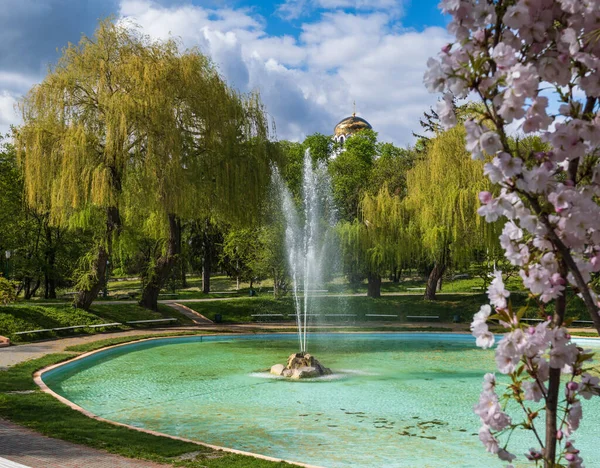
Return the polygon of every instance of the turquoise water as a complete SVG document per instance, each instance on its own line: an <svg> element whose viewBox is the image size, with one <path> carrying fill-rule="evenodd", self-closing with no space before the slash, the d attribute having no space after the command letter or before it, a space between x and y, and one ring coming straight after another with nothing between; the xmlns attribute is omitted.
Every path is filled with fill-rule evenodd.
<svg viewBox="0 0 600 468"><path fill-rule="evenodd" d="M484 351L475 347L473 338L464 334L330 334L309 336L309 351L336 373L330 380L291 381L274 378L265 372L272 364L281 363L298 347L295 335L259 335L244 337L191 337L155 340L105 351L43 374L45 383L56 392L95 414L112 420L209 443L327 467L479 467L505 466L494 456L486 454L477 437L479 422L471 407L478 401L483 374L494 369L493 351ZM596 447L600 436L600 401L584 401L584 417L576 440L588 467L600 466L600 454ZM535 444L527 432L513 435L511 446L519 455Z"/></svg>

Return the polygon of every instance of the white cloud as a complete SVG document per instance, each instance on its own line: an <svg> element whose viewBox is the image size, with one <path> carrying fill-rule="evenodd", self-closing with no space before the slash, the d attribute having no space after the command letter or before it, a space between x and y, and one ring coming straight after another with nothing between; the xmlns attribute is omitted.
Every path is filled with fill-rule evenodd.
<svg viewBox="0 0 600 468"><path fill-rule="evenodd" d="M21 123L21 118L17 106L18 101L22 95L26 93L31 86L40 81L38 78L17 73L4 71L0 70L0 137L8 133L10 129L10 125L17 125Z"/></svg>
<svg viewBox="0 0 600 468"><path fill-rule="evenodd" d="M17 124L21 121L16 109L17 98L6 91L2 91L0 94L0 138L9 133L11 123L12 124Z"/></svg>
<svg viewBox="0 0 600 468"><path fill-rule="evenodd" d="M383 11L386 6L398 5L402 2L387 0L319 0L319 5L329 8L357 7L365 12L352 14L341 10L325 12L316 22L302 24L302 31L298 39L290 36L271 36L267 34L263 19L244 9L209 9L191 5L164 7L147 0L121 0L120 16L141 26L144 32L156 38L178 37L186 47L196 46L211 57L229 83L245 92L258 88L269 113L276 121L278 138L299 140L314 132L330 134L338 121L351 113L356 99L358 114L367 119L380 134L380 139L403 145L413 142L412 131L420 130L418 122L423 112L436 102L436 97L427 93L421 82L427 58L435 54L449 39L444 29L433 27L420 32L399 30L393 16Z"/></svg>

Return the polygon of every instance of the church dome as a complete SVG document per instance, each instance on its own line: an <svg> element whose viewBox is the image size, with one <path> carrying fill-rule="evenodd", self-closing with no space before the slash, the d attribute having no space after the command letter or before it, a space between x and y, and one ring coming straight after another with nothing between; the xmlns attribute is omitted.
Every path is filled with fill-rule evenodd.
<svg viewBox="0 0 600 468"><path fill-rule="evenodd" d="M368 129L372 129L372 126L364 119L357 117L355 114L342 120L337 124L334 130L334 137L345 136L351 135L361 130Z"/></svg>

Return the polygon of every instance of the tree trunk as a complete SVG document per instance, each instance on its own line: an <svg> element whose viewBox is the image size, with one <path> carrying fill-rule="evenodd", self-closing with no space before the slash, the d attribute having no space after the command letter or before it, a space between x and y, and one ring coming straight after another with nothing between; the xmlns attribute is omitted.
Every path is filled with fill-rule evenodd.
<svg viewBox="0 0 600 468"><path fill-rule="evenodd" d="M208 218L205 224L205 228L203 234L203 253L202 276L202 281L203 293L208 294L210 293L210 278L211 272L212 250L212 240L209 231L210 224Z"/></svg>
<svg viewBox="0 0 600 468"><path fill-rule="evenodd" d="M379 298L381 295L381 276L376 273L368 273L367 277L368 279L368 283L367 296L373 298Z"/></svg>
<svg viewBox="0 0 600 468"><path fill-rule="evenodd" d="M273 293L275 298L278 297L279 291L279 279L276 271L274 268L273 273Z"/></svg>
<svg viewBox="0 0 600 468"><path fill-rule="evenodd" d="M202 277L202 281L203 293L208 294L210 293L210 258L207 258L207 257L206 253L203 260Z"/></svg>
<svg viewBox="0 0 600 468"><path fill-rule="evenodd" d="M187 282L186 269L186 265L184 260L182 258L180 263L181 269L181 285L182 289L187 288L188 286Z"/></svg>
<svg viewBox="0 0 600 468"><path fill-rule="evenodd" d="M150 272L146 283L142 291L142 296L139 305L157 312L158 308L158 298L160 291L164 285L178 259L180 251L180 232L176 217L173 213L168 215L169 227L169 238L167 242L166 252L158 259L154 267Z"/></svg>
<svg viewBox="0 0 600 468"><path fill-rule="evenodd" d="M46 262L44 276L44 295L45 299L56 299L56 249L52 237L52 228L46 224L45 226L46 244L46 252L45 250Z"/></svg>
<svg viewBox="0 0 600 468"><path fill-rule="evenodd" d="M425 295L425 299L430 300L436 300L436 290L444 272L446 268L446 265L436 262L434 266L429 275L426 287Z"/></svg>
<svg viewBox="0 0 600 468"><path fill-rule="evenodd" d="M25 289L24 298L27 300L31 299L35 294L40 286L41 282L40 278L38 277L34 285L33 282L33 278L27 278L23 281L25 281Z"/></svg>
<svg viewBox="0 0 600 468"><path fill-rule="evenodd" d="M557 422L558 416L557 412L560 389L561 385L560 381L561 375L561 369L550 368L549 373L548 391L546 401L546 431L544 455L544 468L554 468L556 459L557 433ZM566 307L566 290L563 294L557 297L553 322L556 327L563 325ZM562 267L561 274L565 278L568 271L566 267Z"/></svg>
<svg viewBox="0 0 600 468"><path fill-rule="evenodd" d="M79 291L74 301L74 306L88 311L101 290L106 286L108 262L112 252L112 233L120 228L120 215L117 207L109 207L107 210L107 220L105 237L106 247L103 243L98 246L98 253L91 266L91 270L87 275L87 288Z"/></svg>
<svg viewBox="0 0 600 468"><path fill-rule="evenodd" d="M186 269L187 265L183 253L182 243L183 231L181 220L178 219L177 222L179 233L179 248L180 256L179 261L181 277L181 288L188 288L186 273Z"/></svg>

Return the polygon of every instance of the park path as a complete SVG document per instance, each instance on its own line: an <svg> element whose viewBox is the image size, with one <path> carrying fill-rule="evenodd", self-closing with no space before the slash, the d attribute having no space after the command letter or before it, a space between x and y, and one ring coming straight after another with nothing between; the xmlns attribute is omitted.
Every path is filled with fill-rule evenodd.
<svg viewBox="0 0 600 468"><path fill-rule="evenodd" d="M10 367L21 362L42 357L47 354L58 353L64 352L67 347L116 337L142 335L173 333L181 331L198 330L199 326L192 326L188 327L175 327L131 330L98 334L51 340L21 345L15 345L4 348L0 348L0 371L5 370Z"/></svg>
<svg viewBox="0 0 600 468"><path fill-rule="evenodd" d="M171 465L160 464L146 461L131 459L57 439L50 438L23 427L14 424L5 420L0 419L0 466L2 466L2 458L33 468L164 468Z"/></svg>
<svg viewBox="0 0 600 468"><path fill-rule="evenodd" d="M180 313L191 319L196 325L206 326L207 325L212 325L214 322L207 318L203 315L196 311L184 305L177 303L168 303L167 305L172 308L176 310Z"/></svg>

